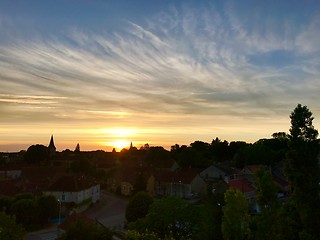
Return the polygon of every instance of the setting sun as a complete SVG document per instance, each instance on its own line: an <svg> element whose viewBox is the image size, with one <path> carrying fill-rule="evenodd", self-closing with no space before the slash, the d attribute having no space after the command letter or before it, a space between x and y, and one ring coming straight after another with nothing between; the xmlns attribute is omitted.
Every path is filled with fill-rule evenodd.
<svg viewBox="0 0 320 240"><path fill-rule="evenodd" d="M130 142L123 140L118 140L116 141L111 143L114 148L118 151L120 151L124 148L128 147L130 144Z"/></svg>

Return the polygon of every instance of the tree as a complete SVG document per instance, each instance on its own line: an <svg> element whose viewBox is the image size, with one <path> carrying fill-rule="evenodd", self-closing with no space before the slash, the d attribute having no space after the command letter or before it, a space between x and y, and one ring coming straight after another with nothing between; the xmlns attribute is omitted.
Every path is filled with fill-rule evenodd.
<svg viewBox="0 0 320 240"><path fill-rule="evenodd" d="M276 239L283 240L300 240L299 234L302 230L303 229L303 225L299 216L299 214L298 207L296 203L293 199L289 199L288 201L284 202L278 212L278 219L276 223L273 224L278 227L277 228L278 234Z"/></svg>
<svg viewBox="0 0 320 240"><path fill-rule="evenodd" d="M245 154L245 160L247 165L256 164L261 164L271 166L269 165L274 165L275 154L273 150L269 147L266 145L264 140L260 140L252 144L247 146L244 152Z"/></svg>
<svg viewBox="0 0 320 240"><path fill-rule="evenodd" d="M306 107L308 106L301 106L301 104L298 104L297 106L291 114L290 116L291 120L290 136L292 140L292 141L297 140L307 141L312 141L316 140L318 135L318 131L316 130L312 124L312 122L314 118L312 116L312 112Z"/></svg>
<svg viewBox="0 0 320 240"><path fill-rule="evenodd" d="M155 233L162 239L169 236L177 240L182 239L191 238L198 233L199 229L199 216L198 211L196 206L189 202L183 199L178 198L168 197L154 202L150 207L149 213L147 214L146 218L139 220L129 225L129 227L140 232L145 232L147 228L147 230Z"/></svg>
<svg viewBox="0 0 320 240"><path fill-rule="evenodd" d="M38 145L33 145L28 148L24 156L25 161L29 163L39 163L43 161L45 161L49 159L49 152L47 147L43 145L37 144Z"/></svg>
<svg viewBox="0 0 320 240"><path fill-rule="evenodd" d="M204 239L217 240L221 240L222 238L221 225L223 212L222 214L222 207L224 204L224 197L223 193L215 193L209 197L204 200L204 204L200 207L200 210L198 214L200 215L200 227L199 232L193 239L201 240Z"/></svg>
<svg viewBox="0 0 320 240"><path fill-rule="evenodd" d="M160 239L156 234L152 232L140 233L136 231L132 230L129 230L126 235L125 240L160 240ZM165 240L174 240L174 238L170 237L166 237L162 239Z"/></svg>
<svg viewBox="0 0 320 240"><path fill-rule="evenodd" d="M48 222L48 219L53 218L58 216L59 206L58 200L53 196L51 195L43 195L38 198L36 202L39 220L40 225L41 224L44 224Z"/></svg>
<svg viewBox="0 0 320 240"><path fill-rule="evenodd" d="M227 160L230 154L229 153L229 144L226 140L222 141L217 137L215 138L217 139L213 139L211 145L211 150L214 157L215 161L221 162Z"/></svg>
<svg viewBox="0 0 320 240"><path fill-rule="evenodd" d="M256 216L256 222L257 228L256 239L276 239L277 234L278 234L277 230L277 225L276 223L278 219L279 203L277 198L277 194L278 190L274 182L273 181L272 176L270 172L263 169L259 169L255 175L256 195L256 199L258 204L260 208L261 214L260 216Z"/></svg>
<svg viewBox="0 0 320 240"><path fill-rule="evenodd" d="M113 235L113 232L106 228L97 226L94 222L89 221L86 219L79 217L66 229L66 232L58 239L61 240L111 240Z"/></svg>
<svg viewBox="0 0 320 240"><path fill-rule="evenodd" d="M289 135L285 132L276 132L272 134L272 136L274 139L278 139L283 140L284 139L288 139Z"/></svg>
<svg viewBox="0 0 320 240"><path fill-rule="evenodd" d="M13 198L8 196L0 196L0 211L2 210L6 213L8 213L10 209L11 205L13 202Z"/></svg>
<svg viewBox="0 0 320 240"><path fill-rule="evenodd" d="M3 240L11 240L13 239L18 240L22 240L24 236L24 230L22 226L16 223L14 218L9 216L2 212L0 212L0 239Z"/></svg>
<svg viewBox="0 0 320 240"><path fill-rule="evenodd" d="M246 200L243 194L239 190L229 189L225 193L224 197L225 199L225 206L223 207L222 228L222 232L224 239L233 240L241 240L246 238L250 234L249 223L248 205Z"/></svg>
<svg viewBox="0 0 320 240"><path fill-rule="evenodd" d="M152 204L153 200L153 199L148 193L144 192L138 192L138 193L134 195L127 205L125 215L128 222L132 222L135 221L140 218L144 218L147 214L149 210L149 206Z"/></svg>
<svg viewBox="0 0 320 240"><path fill-rule="evenodd" d="M277 194L278 193L277 188L274 182L273 181L271 173L268 171L263 169L259 169L256 173L255 179L256 191L256 198L262 212L270 212L274 210L277 206L278 205Z"/></svg>
<svg viewBox="0 0 320 240"><path fill-rule="evenodd" d="M184 148L179 155L177 160L180 167L186 167L195 166L196 164L196 159L197 161L200 157L199 153L193 148L191 147L186 147L188 148Z"/></svg>
<svg viewBox="0 0 320 240"><path fill-rule="evenodd" d="M17 223L21 224L28 230L33 229L35 226L37 222L37 215L35 214L37 211L37 207L35 201L32 199L22 199L12 204L11 209L16 218Z"/></svg>
<svg viewBox="0 0 320 240"><path fill-rule="evenodd" d="M230 156L233 160L234 161L237 168L243 168L245 164L245 158L244 153L246 148L248 144L246 142L238 141L232 141L234 142L230 142L229 149L229 154Z"/></svg>
<svg viewBox="0 0 320 240"><path fill-rule="evenodd" d="M145 191L146 189L147 183L144 177L144 175L141 169L138 170L140 170L137 174L134 181L133 190L133 194L135 194L141 191Z"/></svg>
<svg viewBox="0 0 320 240"><path fill-rule="evenodd" d="M320 213L319 184L319 167L318 163L319 145L317 140L318 132L312 124L313 119L311 111L305 106L298 105L290 115L291 120L290 137L290 150L287 155L285 170L289 180L293 188L293 203L296 204L296 208L302 225L302 229L299 234L305 237L307 236L311 239L320 239L320 233L319 231L320 221L318 217Z"/></svg>

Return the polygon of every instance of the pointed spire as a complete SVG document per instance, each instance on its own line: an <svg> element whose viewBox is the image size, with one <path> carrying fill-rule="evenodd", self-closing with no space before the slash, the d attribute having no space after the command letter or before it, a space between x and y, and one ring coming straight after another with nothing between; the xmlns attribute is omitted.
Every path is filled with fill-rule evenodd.
<svg viewBox="0 0 320 240"><path fill-rule="evenodd" d="M50 142L48 148L53 151L57 150L56 149L56 146L55 148L53 136L52 134L51 137Z"/></svg>

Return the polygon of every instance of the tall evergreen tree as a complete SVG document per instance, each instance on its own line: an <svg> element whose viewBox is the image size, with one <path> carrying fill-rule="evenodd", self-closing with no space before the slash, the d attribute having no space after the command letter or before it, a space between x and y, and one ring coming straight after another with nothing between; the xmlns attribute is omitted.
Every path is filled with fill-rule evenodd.
<svg viewBox="0 0 320 240"><path fill-rule="evenodd" d="M301 104L298 104L297 106L291 114L290 116L291 120L290 136L292 141L296 142L298 140L303 141L307 141L307 142L316 140L318 135L318 131L313 126L312 122L314 119L312 116L312 112L306 107L308 106L301 106Z"/></svg>
<svg viewBox="0 0 320 240"><path fill-rule="evenodd" d="M319 145L317 140L318 132L314 127L312 123L313 120L312 113L306 106L302 106L299 103L290 116L291 120L290 137L290 150L287 157L286 168L286 172L289 180L293 188L293 201L296 205L298 215L303 226L299 234L301 239L320 239L320 229L319 231L320 222L319 218L320 212L319 185L319 167L318 163Z"/></svg>

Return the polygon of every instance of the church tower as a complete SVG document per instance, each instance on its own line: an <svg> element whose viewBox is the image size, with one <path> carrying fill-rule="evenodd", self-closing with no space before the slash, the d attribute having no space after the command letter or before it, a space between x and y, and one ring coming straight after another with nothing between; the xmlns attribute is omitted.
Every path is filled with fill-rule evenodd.
<svg viewBox="0 0 320 240"><path fill-rule="evenodd" d="M53 135L51 135L50 143L49 144L48 149L50 157L55 153L56 149L55 144L54 146L54 142Z"/></svg>

